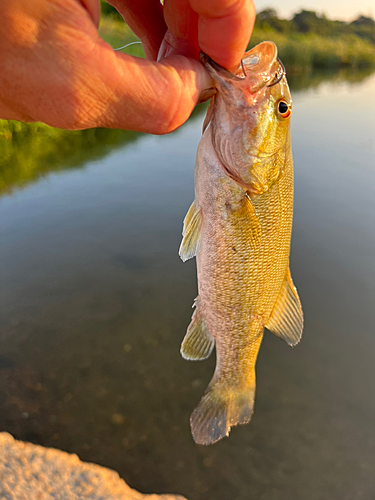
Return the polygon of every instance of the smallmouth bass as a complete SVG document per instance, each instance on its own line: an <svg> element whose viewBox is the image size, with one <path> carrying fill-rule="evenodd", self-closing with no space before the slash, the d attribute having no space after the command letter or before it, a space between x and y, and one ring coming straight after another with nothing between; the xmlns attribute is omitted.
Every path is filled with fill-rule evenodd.
<svg viewBox="0 0 375 500"><path fill-rule="evenodd" d="M255 366L265 327L293 347L300 341L303 328L303 315L300 300L289 271L289 258L293 211L293 165L290 134L291 97L282 64L277 57L277 47L271 42L263 42L246 53L236 74L232 74L212 61L208 56L202 55L202 60L215 82L217 92L211 101L203 127L203 134L198 147L195 171L195 199L185 218L180 254L183 261L196 256L198 280L198 296L194 304L195 310L181 346L181 355L187 360L201 360L209 357L216 343L216 368L212 379L190 419L192 433L195 443L209 445L228 435L232 426L249 423L253 412L255 392Z"/></svg>

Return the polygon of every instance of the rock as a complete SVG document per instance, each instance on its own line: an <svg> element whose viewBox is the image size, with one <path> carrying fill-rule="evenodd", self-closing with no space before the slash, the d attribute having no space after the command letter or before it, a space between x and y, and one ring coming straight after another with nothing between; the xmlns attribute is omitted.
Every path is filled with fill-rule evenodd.
<svg viewBox="0 0 375 500"><path fill-rule="evenodd" d="M122 425L125 421L125 419L123 415L119 413L114 413L111 418L112 423L114 423L116 425Z"/></svg>
<svg viewBox="0 0 375 500"><path fill-rule="evenodd" d="M123 481L115 471L93 464L81 462L77 455L18 441L17 442L9 433L0 433L0 500L118 500L187 500L180 495L150 495L142 494L131 488Z"/></svg>

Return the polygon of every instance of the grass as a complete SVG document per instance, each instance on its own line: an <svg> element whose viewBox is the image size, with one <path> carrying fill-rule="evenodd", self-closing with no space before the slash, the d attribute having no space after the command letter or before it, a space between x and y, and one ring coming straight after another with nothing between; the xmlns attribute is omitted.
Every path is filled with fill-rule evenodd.
<svg viewBox="0 0 375 500"><path fill-rule="evenodd" d="M271 29L254 28L249 48L265 40L273 40L278 47L280 57L287 68L289 74L296 74L308 71L319 70L337 70L341 68L348 67L356 70L375 67L375 45L366 40L351 34L339 37L327 37L309 33L305 34L299 33L281 33ZM126 24L113 17L107 17L102 19L99 31L103 39L114 48L123 46L138 39ZM139 57L145 57L141 44L129 46L121 51Z"/></svg>
<svg viewBox="0 0 375 500"><path fill-rule="evenodd" d="M135 41L139 41L139 38L133 33L125 22L121 21L116 18L110 16L108 17L102 17L100 24L99 31L100 36L110 45L115 49L123 46ZM120 51L137 57L145 57L141 43L137 44L131 45Z"/></svg>

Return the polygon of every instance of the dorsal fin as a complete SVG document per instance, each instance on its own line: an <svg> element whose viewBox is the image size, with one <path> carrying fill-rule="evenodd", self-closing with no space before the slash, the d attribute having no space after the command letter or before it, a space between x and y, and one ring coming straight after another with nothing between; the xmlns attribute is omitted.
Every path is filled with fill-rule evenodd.
<svg viewBox="0 0 375 500"><path fill-rule="evenodd" d="M180 351L183 358L189 360L202 360L209 357L213 349L215 341L208 331L199 310L199 302L197 297L194 302L193 306L197 307L193 314L192 318L182 343Z"/></svg>
<svg viewBox="0 0 375 500"><path fill-rule="evenodd" d="M282 339L291 346L294 346L299 343L302 335L303 325L303 313L298 293L293 283L290 272L289 267L288 267L284 281L276 301L270 317L266 325L266 328Z"/></svg>

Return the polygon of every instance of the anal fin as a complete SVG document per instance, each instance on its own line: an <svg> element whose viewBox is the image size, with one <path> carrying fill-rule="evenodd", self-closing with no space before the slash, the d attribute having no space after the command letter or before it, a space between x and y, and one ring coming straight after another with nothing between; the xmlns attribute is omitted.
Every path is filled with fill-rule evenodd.
<svg viewBox="0 0 375 500"><path fill-rule="evenodd" d="M285 278L282 286L269 319L266 325L266 328L282 339L291 346L298 344L301 338L303 329L303 313L298 293L293 283L289 269L288 267Z"/></svg>
<svg viewBox="0 0 375 500"><path fill-rule="evenodd" d="M199 304L198 307L194 312L181 346L180 352L183 358L187 360L203 360L209 357L213 349L215 341L206 328L204 321L199 311ZM194 306L198 301L196 300Z"/></svg>
<svg viewBox="0 0 375 500"><path fill-rule="evenodd" d="M185 217L183 227L183 238L179 250L179 254L183 262L195 256L199 245L200 240L201 224L201 214L199 209L194 201L191 205Z"/></svg>

